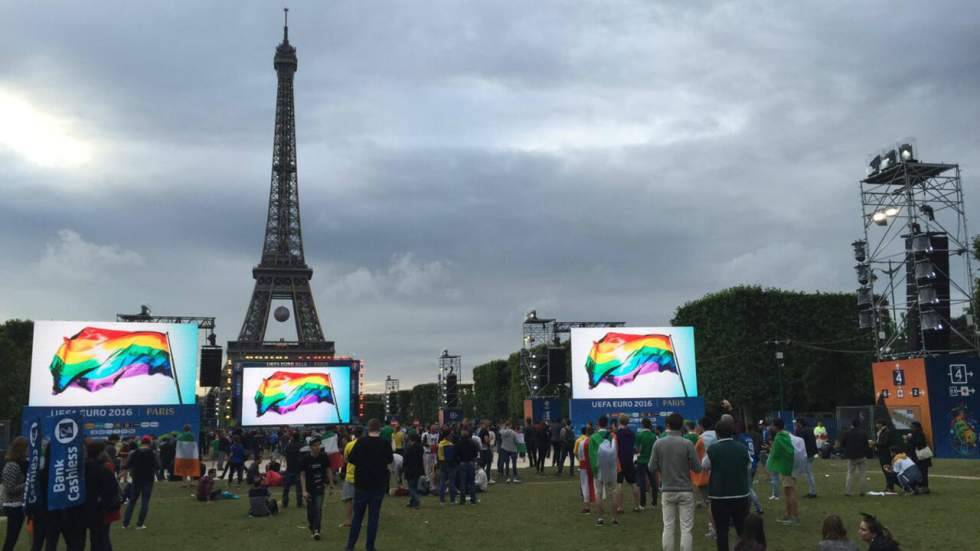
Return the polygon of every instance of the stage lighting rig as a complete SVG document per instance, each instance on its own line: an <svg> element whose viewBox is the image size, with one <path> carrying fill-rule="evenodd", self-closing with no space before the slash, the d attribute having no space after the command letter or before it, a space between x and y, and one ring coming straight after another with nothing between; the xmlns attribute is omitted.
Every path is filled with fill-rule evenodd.
<svg viewBox="0 0 980 551"><path fill-rule="evenodd" d="M975 311L970 233L967 227L962 184L958 164L922 162L915 140L907 137L872 154L866 167L867 175L860 182L864 237L852 243L856 262L858 321L860 327L872 329L876 356L880 360L958 353L980 354L980 344L977 333L954 321Z"/></svg>

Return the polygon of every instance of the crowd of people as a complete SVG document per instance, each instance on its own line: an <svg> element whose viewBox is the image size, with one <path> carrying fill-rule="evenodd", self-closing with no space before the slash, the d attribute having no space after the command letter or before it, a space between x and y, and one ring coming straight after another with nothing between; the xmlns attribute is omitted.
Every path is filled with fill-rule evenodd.
<svg viewBox="0 0 980 551"><path fill-rule="evenodd" d="M725 401L725 415L686 423L678 413L667 416L665 428L643 418L634 432L628 416L603 417L576 430L568 420L514 422L509 420L423 426L417 421L404 427L372 420L365 426L327 426L320 429L212 432L200 435L200 471L192 477L175 466L175 442L198 438L185 427L184 433L86 442L84 507L47 512L41 491L39 504L24 508L27 447L24 437L15 438L6 455L3 470L4 504L7 528L3 551L12 551L25 520L32 523L31 550L55 549L62 538L70 551L84 549L87 540L93 551L111 550L110 525L119 520L123 528L145 529L155 482L169 480L196 487L192 497L203 503L241 499L237 492L247 491L249 517L275 516L280 508L305 507L310 538L322 539L324 500L336 493L347 509L341 527L349 529L346 549L353 549L367 516L366 548L373 551L385 495L407 495L407 508L421 508L423 496L432 496L441 505L475 505L491 484L521 484L517 462L526 460L531 472L545 476L549 457L554 476L578 476L582 513L594 515L596 526L618 525L630 495L634 513L660 506L663 522L662 545L665 550L692 549L695 507L707 509L707 536L715 539L718 550L729 550L730 529L735 529L735 550L765 550L764 508L752 484L759 465L764 465L771 485L770 501L784 500L784 513L775 521L791 527L800 523L799 491L806 480L806 498L817 498L812 462L831 445L826 428L797 421L790 433L780 418L748 427ZM844 496L866 495L866 460L879 458L887 492L899 487L908 494L928 493L929 447L918 423L900 446L894 446L883 420L872 437L858 420L838 437L837 448L848 464ZM873 551L898 549L898 544L876 518L865 514L857 532ZM841 518L833 514L825 518L820 550L854 550ZM44 460L38 473L40 487L46 487L49 467Z"/></svg>
<svg viewBox="0 0 980 551"><path fill-rule="evenodd" d="M797 419L791 433L780 418L748 426L735 416L731 404L724 400L721 407L726 411L717 422L710 416L688 423L677 413L666 418L666 431L644 418L635 434L630 427L630 417L598 418L597 426L587 423L574 443L573 452L579 463L582 512L594 514L596 526L605 526L608 512L611 525L619 524L625 494L633 494L633 511L639 512L647 508L647 491L651 492L650 506L661 506L663 522L662 545L665 550L679 549L688 550L693 547L694 509L701 506L707 509L706 536L715 539L718 550L729 550L729 528L733 528L738 539L734 549L766 549L762 504L752 485L760 463L769 475L772 490L769 501L784 500L784 512L775 522L788 526L800 525L800 505L797 488L806 482L806 499L818 498L813 466L816 457L827 454L831 443L827 429L821 422L810 428L805 420ZM851 496L855 484L860 484L860 496L866 495L866 459L878 456L885 482L883 494L894 491L896 484L908 496L928 492L928 470L931 465L931 451L920 424L914 423L911 433L903 438L904 445L894 445L886 420L878 420L876 436L870 437L860 420L854 420L850 428L842 433L837 446L849 464L843 495ZM874 516L863 515L858 532L872 550L898 549L898 544ZM841 517L833 515L826 517L820 549L856 549L856 543L848 541Z"/></svg>

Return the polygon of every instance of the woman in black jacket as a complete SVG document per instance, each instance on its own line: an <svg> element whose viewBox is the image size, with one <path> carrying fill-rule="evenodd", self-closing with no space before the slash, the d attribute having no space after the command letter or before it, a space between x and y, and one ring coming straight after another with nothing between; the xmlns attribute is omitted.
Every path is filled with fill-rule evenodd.
<svg viewBox="0 0 980 551"><path fill-rule="evenodd" d="M106 517L110 512L119 510L121 503L119 487L114 475L106 466L108 458L104 453L105 445L104 441L92 441L87 445L85 467L86 494L85 511L85 527L88 532L92 551L112 551L109 534L110 524Z"/></svg>
<svg viewBox="0 0 980 551"><path fill-rule="evenodd" d="M407 506L417 508L420 504L418 490L418 485L420 478L424 475L423 456L423 451L418 434L413 434L409 436L409 445L404 449L403 466L403 472L409 487L410 500Z"/></svg>
<svg viewBox="0 0 980 551"><path fill-rule="evenodd" d="M928 470L932 465L932 461L931 457L920 460L918 457L922 450L931 449L920 422L915 421L911 423L912 430L908 437L908 455L915 463L918 467L922 476L922 480L920 488L920 493L929 493L928 480Z"/></svg>

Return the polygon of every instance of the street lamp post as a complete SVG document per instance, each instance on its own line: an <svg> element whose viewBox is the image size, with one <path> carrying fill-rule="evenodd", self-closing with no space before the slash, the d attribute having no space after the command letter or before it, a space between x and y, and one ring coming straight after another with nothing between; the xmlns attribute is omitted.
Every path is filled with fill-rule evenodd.
<svg viewBox="0 0 980 551"><path fill-rule="evenodd" d="M784 399L783 376L783 369L785 365L784 354L782 351L776 351L775 355L777 366L779 401L779 405L780 417L784 409Z"/></svg>

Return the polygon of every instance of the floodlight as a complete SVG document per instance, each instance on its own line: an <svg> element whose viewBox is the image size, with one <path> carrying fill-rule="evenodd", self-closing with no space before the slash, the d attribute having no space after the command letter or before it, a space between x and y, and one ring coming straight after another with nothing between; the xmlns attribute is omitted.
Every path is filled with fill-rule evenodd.
<svg viewBox="0 0 980 551"><path fill-rule="evenodd" d="M915 162L913 146L908 143L904 143L899 146L899 151L900 157L903 162Z"/></svg>
<svg viewBox="0 0 980 551"><path fill-rule="evenodd" d="M888 161L888 165L891 166L895 164L898 160L898 153L894 148L885 155L885 159Z"/></svg>
<svg viewBox="0 0 980 551"><path fill-rule="evenodd" d="M887 225L887 216L884 212L878 211L872 215L872 220L878 225L883 225L881 226Z"/></svg>
<svg viewBox="0 0 980 551"><path fill-rule="evenodd" d="M885 215L889 217L893 217L897 215L899 213L899 209L895 207L888 207L884 212Z"/></svg>

